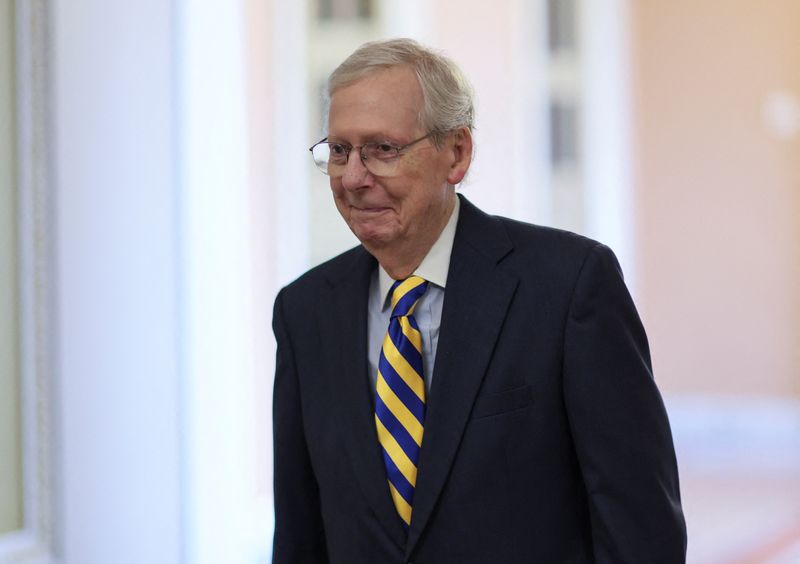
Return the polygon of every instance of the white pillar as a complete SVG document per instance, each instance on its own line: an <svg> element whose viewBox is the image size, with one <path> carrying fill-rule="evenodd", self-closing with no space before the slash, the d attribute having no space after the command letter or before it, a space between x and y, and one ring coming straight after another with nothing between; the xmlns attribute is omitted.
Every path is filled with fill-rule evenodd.
<svg viewBox="0 0 800 564"><path fill-rule="evenodd" d="M179 402L177 260L173 20L172 3L159 0L124 1L86 0L79 2L54 1L51 6L54 148L55 245L57 268L57 343L56 427L60 446L55 470L60 497L57 555L67 564L173 563L181 560L181 515L179 443Z"/></svg>
<svg viewBox="0 0 800 564"><path fill-rule="evenodd" d="M587 235L608 244L616 253L624 270L629 289L635 294L635 253L633 219L633 181L631 81L628 0L584 0L580 3L581 51L583 74L583 125L584 153L583 174L585 185Z"/></svg>
<svg viewBox="0 0 800 564"><path fill-rule="evenodd" d="M179 13L179 74L181 210L182 294L184 379L184 425L186 561L193 564L253 561L248 544L252 535L256 461L254 431L254 335L250 203L244 3L199 1L182 3Z"/></svg>

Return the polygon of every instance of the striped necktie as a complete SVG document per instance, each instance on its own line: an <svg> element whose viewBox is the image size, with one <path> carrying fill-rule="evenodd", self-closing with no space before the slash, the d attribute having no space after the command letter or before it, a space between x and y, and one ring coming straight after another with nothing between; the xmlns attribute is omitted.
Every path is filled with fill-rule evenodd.
<svg viewBox="0 0 800 564"><path fill-rule="evenodd" d="M407 529L410 524L425 412L425 385L423 376L422 343L419 328L413 316L414 307L427 289L428 282L417 276L412 276L404 280L395 282L392 288L391 300L392 310L388 331L382 346L378 366L375 420L387 474L389 489L395 506Z"/></svg>

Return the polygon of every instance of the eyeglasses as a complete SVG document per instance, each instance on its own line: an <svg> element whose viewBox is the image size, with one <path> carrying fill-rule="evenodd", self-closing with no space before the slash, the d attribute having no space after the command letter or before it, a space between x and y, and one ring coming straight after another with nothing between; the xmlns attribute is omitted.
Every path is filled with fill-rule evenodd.
<svg viewBox="0 0 800 564"><path fill-rule="evenodd" d="M399 146L386 142L372 142L354 146L343 143L330 142L326 137L309 148L317 167L326 175L336 178L341 177L344 173L352 149L359 149L360 158L366 169L373 175L385 177L396 174L402 152L413 145L432 136L437 131L430 131L429 133L404 145Z"/></svg>

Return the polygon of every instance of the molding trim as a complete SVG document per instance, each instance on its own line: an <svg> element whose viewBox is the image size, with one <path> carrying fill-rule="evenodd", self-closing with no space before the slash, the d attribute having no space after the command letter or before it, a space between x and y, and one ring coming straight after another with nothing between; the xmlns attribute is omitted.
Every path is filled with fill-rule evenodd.
<svg viewBox="0 0 800 564"><path fill-rule="evenodd" d="M17 163L20 304L20 365L22 434L24 527L20 530L0 536L0 563L26 564L54 562L54 522L52 404L54 364L52 332L55 326L52 283L55 272L52 249L52 193L50 187L49 85L48 2L44 0L14 0L16 53Z"/></svg>

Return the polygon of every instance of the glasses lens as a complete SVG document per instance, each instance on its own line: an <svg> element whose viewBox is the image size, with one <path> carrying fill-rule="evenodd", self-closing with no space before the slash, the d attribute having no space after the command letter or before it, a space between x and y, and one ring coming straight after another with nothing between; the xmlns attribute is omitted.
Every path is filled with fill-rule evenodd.
<svg viewBox="0 0 800 564"><path fill-rule="evenodd" d="M383 143L365 145L361 148L362 162L363 166L372 174L376 176L393 176L396 172L399 159L399 152L395 146ZM342 176L347 165L349 154L351 150L348 146L336 143L321 142L313 146L311 151L314 161L318 169L327 175L334 177Z"/></svg>
<svg viewBox="0 0 800 564"><path fill-rule="evenodd" d="M323 142L317 144L312 147L312 156L317 167L326 174L328 174L330 154L330 149L328 144Z"/></svg>
<svg viewBox="0 0 800 564"><path fill-rule="evenodd" d="M396 171L397 165L399 158L399 152L396 146L386 143L370 143L363 146L364 165L371 173L377 176L392 176Z"/></svg>

